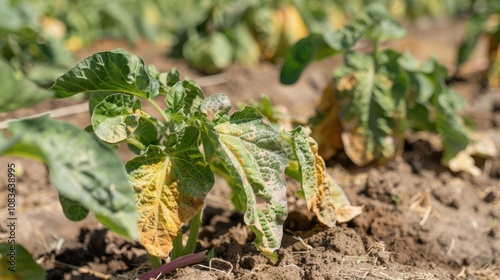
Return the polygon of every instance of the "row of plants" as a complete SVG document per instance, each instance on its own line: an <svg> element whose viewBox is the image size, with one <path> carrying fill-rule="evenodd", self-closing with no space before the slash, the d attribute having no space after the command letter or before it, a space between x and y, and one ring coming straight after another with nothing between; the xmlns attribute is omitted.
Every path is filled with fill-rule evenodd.
<svg viewBox="0 0 500 280"><path fill-rule="evenodd" d="M252 66L262 60L275 61L283 56L292 44L311 33L316 33L322 30L335 30L342 27L372 1L360 0L346 2L341 1L265 0L244 1L240 0L168 1L153 0L141 1L134 0L90 1L82 1L0 0L0 55L9 61L18 71L22 71L31 79L42 85L49 85L59 76L76 62L72 53L97 40L108 37L126 38L133 43L142 38L170 44L174 46L171 55L185 57L192 67L206 73L218 72L235 62ZM379 0L375 1L388 6L392 14L399 19L415 19L426 16L435 17L446 15L454 15L471 8L471 0L442 1Z"/></svg>
<svg viewBox="0 0 500 280"><path fill-rule="evenodd" d="M336 31L309 35L290 48L281 71L280 81L285 84L292 84L299 78L304 68L313 60L343 54L344 64L334 70L332 80L325 89L316 115L312 120L312 135L318 143L321 155L327 159L342 149L355 164L362 166L373 163L383 163L402 154L406 131L428 131L436 133L440 136L442 147L441 163L456 172L464 171L477 176L482 173L474 164L473 156L491 156L497 154L494 145L488 139L477 132L469 120L460 116L459 112L465 104L461 97L447 85L448 71L433 58L427 61L418 61L408 53L402 53L389 49L381 50L381 44L387 40L405 37L405 31L393 18L383 6L375 4L366 8L365 12L359 15L345 27ZM369 40L373 46L371 52L365 53L352 49L359 40Z"/></svg>

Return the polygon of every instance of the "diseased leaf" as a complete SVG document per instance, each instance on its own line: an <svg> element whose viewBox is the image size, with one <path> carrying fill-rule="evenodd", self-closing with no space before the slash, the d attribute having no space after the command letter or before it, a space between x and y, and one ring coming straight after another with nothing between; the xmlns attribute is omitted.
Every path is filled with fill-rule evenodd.
<svg viewBox="0 0 500 280"><path fill-rule="evenodd" d="M330 193L330 182L326 180L326 167L324 161L318 153L318 147L315 141L309 135L310 131L302 127L298 127L291 131L284 142L288 142L293 153L293 157L297 160L300 177L299 182L301 182L303 193L307 203L308 209L316 213L318 220L322 223L330 227L335 227L336 217L334 203Z"/></svg>
<svg viewBox="0 0 500 280"><path fill-rule="evenodd" d="M349 201L343 190L333 179L331 175L327 172L325 172L326 181L329 182L329 194L333 202L335 210L337 221L339 223L344 223L350 221L363 212L363 206L352 206Z"/></svg>
<svg viewBox="0 0 500 280"><path fill-rule="evenodd" d="M334 72L334 81L336 98L342 106L340 110L340 119L343 127L342 138L345 150L350 159L360 167L374 161L385 161L400 153L403 147L405 124L404 90L393 90L394 83L395 75L390 73L383 61L383 53L376 64L372 57L365 54L349 53L346 57L346 63Z"/></svg>
<svg viewBox="0 0 500 280"><path fill-rule="evenodd" d="M214 184L214 178L209 166L205 161L198 148L199 132L196 128L188 126L178 132L172 133L169 138L165 151L160 146L150 145L145 153L127 162L125 166L135 192L139 218L139 240L146 248L150 254L166 259L173 246L173 241L177 236L181 227L187 222L192 219L203 206L205 197Z"/></svg>
<svg viewBox="0 0 500 280"><path fill-rule="evenodd" d="M205 114L204 131L215 150L215 153L230 176L229 183L245 210L244 220L252 229L256 235L255 243L257 248L272 259L276 260L275 250L279 248L283 232L283 223L287 215L285 169L287 165L287 156L280 143L280 135L271 128L268 121L254 107L246 107L241 111L236 112L228 119L225 115L230 110L228 97L219 93L206 99L200 107L200 111Z"/></svg>
<svg viewBox="0 0 500 280"><path fill-rule="evenodd" d="M144 98L155 98L159 93L159 82L150 76L142 59L129 53L122 49L115 49L117 50L96 53L82 60L74 67L56 80L55 84L49 89L55 92L55 98L63 98L71 96L81 92L120 92L134 95Z"/></svg>
<svg viewBox="0 0 500 280"><path fill-rule="evenodd" d="M311 120L312 126L312 138L317 141L319 153L322 157L328 159L334 155L343 148L343 145L341 135L343 129L340 120L340 105L337 100L334 91L334 85L332 80L327 86L323 92L323 94L317 108L317 115Z"/></svg>
<svg viewBox="0 0 500 280"><path fill-rule="evenodd" d="M44 280L46 277L44 269L38 265L29 252L20 244L16 244L0 243L0 279L7 280ZM14 267L15 271L9 270L9 267Z"/></svg>
<svg viewBox="0 0 500 280"><path fill-rule="evenodd" d="M131 136L137 128L139 124L141 104L141 100L136 96L124 94L114 94L108 96L95 107L92 113L92 126L95 133L100 139L109 143L116 143L124 140Z"/></svg>
<svg viewBox="0 0 500 280"><path fill-rule="evenodd" d="M73 221L80 221L86 218L89 212L88 210L76 201L69 199L68 199L63 196L59 195L59 199L63 210L64 215L70 220Z"/></svg>
<svg viewBox="0 0 500 280"><path fill-rule="evenodd" d="M19 141L6 152L8 154L33 158L46 162L50 169L50 181L56 188L61 196L78 203L95 214L98 220L115 232L133 239L137 239L137 224L136 209L133 200L133 192L130 186L118 155L112 150L100 143L93 136L71 125L52 120L46 117L16 121L9 124L9 131L13 139L18 137Z"/></svg>
<svg viewBox="0 0 500 280"><path fill-rule="evenodd" d="M9 64L2 59L0 59L0 77L2 77L2 82L0 85L0 112L7 112L33 105L52 95L49 91L39 87L34 83L27 79L16 75L13 69L9 65Z"/></svg>

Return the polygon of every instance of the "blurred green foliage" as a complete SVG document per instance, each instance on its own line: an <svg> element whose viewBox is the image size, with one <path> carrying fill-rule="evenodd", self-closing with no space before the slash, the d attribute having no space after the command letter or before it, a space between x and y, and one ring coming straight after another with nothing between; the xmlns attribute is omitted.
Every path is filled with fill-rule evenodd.
<svg viewBox="0 0 500 280"><path fill-rule="evenodd" d="M416 19L420 17L436 17L452 15L472 9L473 0L445 0L441 1L425 0L253 0L186 0L182 1L166 0L57 0L53 1L39 0L0 0L0 55L9 61L14 68L40 84L49 84L66 69L75 63L72 53L99 39L106 38L125 38L133 43L142 38L167 43L174 46L171 55L186 58L192 67L207 73L220 71L231 63L254 64L263 59L274 61L284 55L289 46L309 33L317 33L340 28L351 18L364 9L368 3L377 2L384 4L397 19Z"/></svg>

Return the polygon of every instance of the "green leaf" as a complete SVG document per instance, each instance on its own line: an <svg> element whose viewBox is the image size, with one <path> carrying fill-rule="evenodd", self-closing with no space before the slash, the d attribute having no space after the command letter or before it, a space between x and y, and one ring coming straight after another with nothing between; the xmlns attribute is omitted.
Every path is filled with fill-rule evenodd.
<svg viewBox="0 0 500 280"><path fill-rule="evenodd" d="M309 135L311 132L303 127L298 127L287 133L282 133L282 137L290 148L287 151L287 153L293 153L290 157L295 158L298 164L296 167L299 178L306 201L309 210L315 212L320 222L330 227L335 227L336 217L334 201L331 195L330 184L326 177L326 167L324 161L318 153L318 146L314 140Z"/></svg>
<svg viewBox="0 0 500 280"><path fill-rule="evenodd" d="M165 111L174 123L180 123L184 121L185 115L183 109L185 104L184 101L186 97L186 92L181 82L178 82L168 90L167 95L165 101L167 108Z"/></svg>
<svg viewBox="0 0 500 280"><path fill-rule="evenodd" d="M289 85L295 83L299 78L301 74L308 64L314 60L317 60L330 55L334 55L340 53L341 50L332 49L325 41L322 35L316 34L312 34L307 37L300 40L289 49L285 56L285 61L281 69L280 78L281 83Z"/></svg>
<svg viewBox="0 0 500 280"><path fill-rule="evenodd" d="M124 140L131 136L137 128L139 124L141 104L140 98L131 95L121 94L114 94L108 96L94 108L92 115L92 126L95 134L102 140L109 143L116 143Z"/></svg>
<svg viewBox="0 0 500 280"><path fill-rule="evenodd" d="M305 38L298 41L295 45L290 48L285 57L285 62L281 70L280 79L281 83L286 84L292 84L296 82L305 68L311 61L338 54L350 50L364 35L381 42L389 39L404 37L405 33L404 29L394 20L383 6L375 4L367 7L364 12L359 15L343 28L338 30L321 34L312 34Z"/></svg>
<svg viewBox="0 0 500 280"><path fill-rule="evenodd" d="M9 112L23 107L27 107L35 104L51 96L51 92L39 87L34 83L27 79L15 74L14 70L9 65L9 64L2 59L0 59L0 77L2 77L2 82L0 86L0 91L2 92L0 95L0 112Z"/></svg>
<svg viewBox="0 0 500 280"><path fill-rule="evenodd" d="M63 196L59 195L59 199L63 210L63 212L68 219L72 221L80 221L86 218L89 212L86 208L76 201L69 199L68 199Z"/></svg>
<svg viewBox="0 0 500 280"><path fill-rule="evenodd" d="M29 252L20 244L16 244L0 243L0 279L7 280L16 280L20 279L25 280L44 280L46 277L44 269L37 264Z"/></svg>
<svg viewBox="0 0 500 280"><path fill-rule="evenodd" d="M56 188L61 196L77 202L85 208L93 212L101 223L117 233L135 239L137 238L137 224L136 209L133 200L133 193L118 155L113 151L102 144L91 135L71 125L52 120L46 117L16 121L9 124L9 131L13 139L19 136L19 142L8 150L7 154L22 156L39 159L47 163L50 169L50 181Z"/></svg>
<svg viewBox="0 0 500 280"><path fill-rule="evenodd" d="M153 120L149 120L145 118L141 117L139 121L139 125L132 135L128 139L129 143L128 147L137 154L140 154L141 152L146 150L147 146L154 144L157 144L159 135L158 128L154 125L154 120L159 121L150 117Z"/></svg>
<svg viewBox="0 0 500 280"><path fill-rule="evenodd" d="M393 80L396 80L395 74L390 74L384 61L388 58L382 53L375 64L372 56L366 54L348 53L346 57L346 63L334 72L335 96L342 107L340 111L340 119L343 127L342 138L345 150L350 159L358 165L362 166L374 161L385 161L395 156L402 147L406 122L405 124L404 90L393 90L393 87L401 86Z"/></svg>
<svg viewBox="0 0 500 280"><path fill-rule="evenodd" d="M441 137L441 139L443 146L443 153L441 161L445 165L461 151L465 149L469 143L468 133L463 120L454 109L453 99L456 94L450 89L444 88L437 98L436 111L436 128Z"/></svg>
<svg viewBox="0 0 500 280"><path fill-rule="evenodd" d="M205 197L214 184L214 176L199 150L198 144L199 132L196 128L189 126L170 135L165 151L159 146L150 145L144 154L129 161L125 165L134 190L136 194L137 207L139 212L139 223L140 241L150 254L163 258L167 258L181 227L195 216L203 206Z"/></svg>
<svg viewBox="0 0 500 280"><path fill-rule="evenodd" d="M114 94L115 93L103 92L96 92L92 93L89 99L89 114L92 115L95 108L95 107L107 97L112 94Z"/></svg>
<svg viewBox="0 0 500 280"><path fill-rule="evenodd" d="M204 101L200 107L200 111L205 114L204 131L211 142L217 156L228 173L230 178L229 183L245 210L244 220L252 229L256 235L255 243L257 248L272 259L277 259L274 251L280 247L283 227L283 223L287 215L285 169L287 165L287 155L280 143L280 136L270 125L268 121L254 107L246 107L241 111L236 112L228 119L226 115L230 108L228 97L222 94L217 94L211 96Z"/></svg>
<svg viewBox="0 0 500 280"><path fill-rule="evenodd" d="M186 93L186 95L184 99L184 112L186 115L192 113L197 112L199 111L199 107L205 98L202 90L198 84L193 80L189 78L185 78L182 84Z"/></svg>
<svg viewBox="0 0 500 280"><path fill-rule="evenodd" d="M74 67L56 80L56 83L49 89L55 92L55 97L59 98L63 98L71 96L81 92L118 92L132 94L144 98L153 98L159 94L159 82L150 76L142 59L129 53L122 49L97 53L90 56L81 61Z"/></svg>

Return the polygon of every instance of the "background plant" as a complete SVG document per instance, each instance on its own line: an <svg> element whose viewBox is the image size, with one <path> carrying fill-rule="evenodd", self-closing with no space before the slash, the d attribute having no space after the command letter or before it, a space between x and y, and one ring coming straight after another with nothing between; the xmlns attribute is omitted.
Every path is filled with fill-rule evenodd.
<svg viewBox="0 0 500 280"><path fill-rule="evenodd" d="M446 85L447 70L434 59L423 62L417 61L407 53L400 53L393 50L380 50L380 44L384 41L403 37L405 32L382 6L372 5L343 28L336 31L310 35L293 46L287 55L281 73L281 81L286 84L295 83L305 66L313 60L333 55L344 54L344 64L334 71L332 82L325 90L318 114L313 121L313 136L318 142L322 155L328 158L342 148L354 163L361 166L374 162L384 162L401 154L403 150L405 132L409 129L435 132L440 134L443 152L441 162L455 171L466 171L476 175L480 174L471 157L472 154L490 155L495 153L493 146L485 144L484 138L479 136L457 112L465 105L461 97ZM364 37L373 43L373 52L363 53L352 50L353 46Z"/></svg>
<svg viewBox="0 0 500 280"><path fill-rule="evenodd" d="M488 57L489 63L486 75L489 86L494 87L500 87L500 4L496 1L485 1L476 1L473 6L472 16L469 19L466 31L466 35L459 48L457 55L457 69L468 60L479 40L484 35L488 42Z"/></svg>

